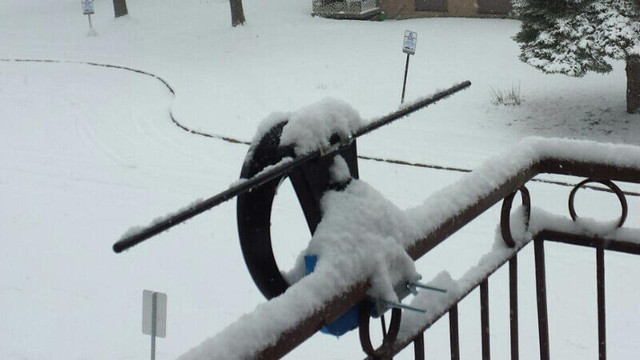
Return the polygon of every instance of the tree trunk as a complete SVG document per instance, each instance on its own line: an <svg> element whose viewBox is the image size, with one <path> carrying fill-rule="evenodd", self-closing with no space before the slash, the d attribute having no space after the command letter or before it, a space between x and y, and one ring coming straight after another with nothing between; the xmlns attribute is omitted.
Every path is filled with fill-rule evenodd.
<svg viewBox="0 0 640 360"><path fill-rule="evenodd" d="M234 27L238 25L241 25L245 23L245 18L242 5L242 0L230 0L231 13L232 21L232 26Z"/></svg>
<svg viewBox="0 0 640 360"><path fill-rule="evenodd" d="M636 113L640 113L640 55L635 54L627 57L626 65L627 81L627 111L632 114Z"/></svg>
<svg viewBox="0 0 640 360"><path fill-rule="evenodd" d="M126 2L126 0L113 0L113 2L115 17L116 18L127 15L128 13Z"/></svg>

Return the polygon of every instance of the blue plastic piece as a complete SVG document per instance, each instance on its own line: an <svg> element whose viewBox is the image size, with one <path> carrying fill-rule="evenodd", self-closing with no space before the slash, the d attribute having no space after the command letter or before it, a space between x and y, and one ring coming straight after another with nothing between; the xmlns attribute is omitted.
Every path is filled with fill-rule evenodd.
<svg viewBox="0 0 640 360"><path fill-rule="evenodd" d="M325 326L321 330L322 333L329 334L336 336L340 336L358 327L359 325L359 320L360 304L357 304L350 309L333 322ZM317 263L318 258L317 255L307 255L304 257L305 267L305 274L307 275L313 272Z"/></svg>
<svg viewBox="0 0 640 360"><path fill-rule="evenodd" d="M308 275L313 272L317 263L317 255L306 255L304 256L305 266L305 275Z"/></svg>

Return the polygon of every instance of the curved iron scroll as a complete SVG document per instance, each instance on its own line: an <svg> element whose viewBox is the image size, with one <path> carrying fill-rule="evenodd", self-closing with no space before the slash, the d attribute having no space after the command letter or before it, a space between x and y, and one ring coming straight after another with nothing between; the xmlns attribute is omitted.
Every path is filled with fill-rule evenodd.
<svg viewBox="0 0 640 360"><path fill-rule="evenodd" d="M628 212L628 207L627 203L626 198L622 190L614 183L610 180L588 178L577 184L572 190L570 194L568 202L569 210L570 215L573 221L577 221L578 217L575 211L574 203L576 192L584 185L590 183L599 183L608 187L617 196L621 206L621 215L619 220L616 226L619 228L623 226L626 220Z"/></svg>
<svg viewBox="0 0 640 360"><path fill-rule="evenodd" d="M402 314L402 310L398 308L392 308L391 320L388 331L384 335L382 344L379 348L374 349L371 341L369 329L370 315L370 306L363 306L360 308L359 325L359 336L362 349L367 355L373 358L382 358L390 349L396 340L399 332Z"/></svg>
<svg viewBox="0 0 640 360"><path fill-rule="evenodd" d="M503 202L501 210L501 221L500 219L501 234L504 241L508 246L513 248L516 244L512 236L510 226L510 214L514 198L518 190L521 194L522 203L524 207L526 216L525 223L525 227L528 228L530 219L531 207L530 195L528 190L524 185L516 191L506 197Z"/></svg>

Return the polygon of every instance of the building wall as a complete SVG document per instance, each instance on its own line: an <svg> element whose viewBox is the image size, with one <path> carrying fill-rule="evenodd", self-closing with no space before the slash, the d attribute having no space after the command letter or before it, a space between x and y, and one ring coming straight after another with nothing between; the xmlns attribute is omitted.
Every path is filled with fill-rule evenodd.
<svg viewBox="0 0 640 360"><path fill-rule="evenodd" d="M380 5L383 11L387 14L387 18L396 19L422 17L436 17L440 16L449 17L509 17L511 9L511 0L381 0Z"/></svg>

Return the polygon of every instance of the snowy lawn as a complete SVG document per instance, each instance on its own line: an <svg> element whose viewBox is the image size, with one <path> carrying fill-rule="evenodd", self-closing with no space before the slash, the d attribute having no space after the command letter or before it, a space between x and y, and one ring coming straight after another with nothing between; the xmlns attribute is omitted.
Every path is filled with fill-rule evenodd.
<svg viewBox="0 0 640 360"><path fill-rule="evenodd" d="M169 298L167 339L158 339L158 359L176 358L263 302L243 263L237 239L234 202L227 203L124 254L114 255L110 247L130 226L139 225L222 190L237 179L247 146L186 133L171 122L170 113L182 124L206 133L250 141L258 123L273 111L292 111L328 97L344 100L366 120L398 108L405 60L400 46L404 29L419 32L417 52L411 59L407 99L418 98L463 80L472 80L473 87L415 115L379 130L358 142L363 155L471 169L529 135L569 137L640 145L640 117L624 113L624 64L618 63L610 75L590 75L578 79L543 74L517 61L517 46L511 39L520 24L512 20L433 19L375 22L335 21L310 17L311 1L275 0L268 2L244 0L247 26L231 29L227 2L198 0L128 1L130 16L114 21L111 1L97 0L93 21L98 37L85 37L88 25L77 0L34 1L6 0L0 3L0 59L52 59L61 63L0 61L0 170L0 304L3 325L0 329L0 359L140 359L148 356L149 338L141 333L141 295L143 288L166 292ZM550 244L547 248L551 350L556 359L596 358L595 256L593 250ZM640 350L634 336L640 329L640 315L634 302L640 288L634 277L640 269L638 257L607 253L608 350L611 359L633 358ZM360 161L361 177L402 209L419 205L431 194L460 178L461 173ZM446 270L456 280L493 245L499 209L492 209L417 263L417 269L427 280ZM276 254L282 268L291 267L298 253L307 246L309 234L289 183L285 183L275 202L273 224ZM524 360L538 357L532 248L524 248L521 257L521 355ZM491 280L492 352L497 359L508 357L507 271L502 270ZM362 357L355 332L338 339L318 334L290 355L291 359ZM462 357L480 358L479 313L476 292L460 305ZM585 191L576 199L580 215L614 220L619 210L614 196ZM570 188L532 182L532 204L557 214L567 214L566 201ZM446 321L437 324L425 335L430 359L448 357L448 328ZM502 107L491 104L491 89L507 89L519 84L524 101L520 107ZM140 69L164 78L176 92L174 97L158 79L129 71L70 62L86 61ZM638 227L639 198L631 196L628 226Z"/></svg>

